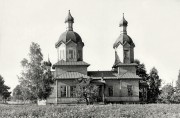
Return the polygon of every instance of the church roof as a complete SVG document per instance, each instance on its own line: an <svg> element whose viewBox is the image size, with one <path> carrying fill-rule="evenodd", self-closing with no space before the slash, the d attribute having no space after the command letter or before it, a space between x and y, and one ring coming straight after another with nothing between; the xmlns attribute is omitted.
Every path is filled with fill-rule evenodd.
<svg viewBox="0 0 180 118"><path fill-rule="evenodd" d="M63 73L57 77L55 78L58 79L74 79L84 77L82 78L86 78L90 77L86 75L78 72L65 72Z"/></svg>
<svg viewBox="0 0 180 118"><path fill-rule="evenodd" d="M53 68L57 66L70 65L77 65L87 66L91 65L83 61L69 61L69 62L62 60L59 61L53 65Z"/></svg>
<svg viewBox="0 0 180 118"><path fill-rule="evenodd" d="M117 73L114 71L88 71L88 76L93 77L117 77L113 74Z"/></svg>
<svg viewBox="0 0 180 118"><path fill-rule="evenodd" d="M73 25L72 24L74 23L74 19L71 14L69 9L68 15L65 20L65 23L68 23L67 31L63 32L60 36L58 41L56 42L55 46L56 48L60 46L62 42L63 43L66 44L70 41L72 41L77 44L80 44L84 46L84 43L83 43L81 38L79 34L73 31Z"/></svg>
<svg viewBox="0 0 180 118"><path fill-rule="evenodd" d="M79 34L73 31L70 31L68 30L66 31L60 35L59 39L57 43L55 45L56 49L61 43L65 43L65 44L69 42L71 40L75 43L82 43L83 46L85 44L83 43L81 38Z"/></svg>
<svg viewBox="0 0 180 118"><path fill-rule="evenodd" d="M133 73L129 72L125 72L119 75L116 71L88 71L88 76L92 77L94 79L101 79L103 77L105 79L140 79L142 78L137 75Z"/></svg>
<svg viewBox="0 0 180 118"><path fill-rule="evenodd" d="M136 46L135 45L132 40L131 37L126 34L123 33L121 34L120 35L117 39L113 46L113 48L117 48L120 44L123 45L126 43L127 43L132 46Z"/></svg>
<svg viewBox="0 0 180 118"><path fill-rule="evenodd" d="M115 66L137 66L139 64L133 63L120 63Z"/></svg>
<svg viewBox="0 0 180 118"><path fill-rule="evenodd" d="M129 72L126 72L120 75L115 75L119 78L124 79L140 79L142 78L137 75L133 73Z"/></svg>
<svg viewBox="0 0 180 118"><path fill-rule="evenodd" d="M119 56L118 55L116 50L115 52L115 61L113 67L114 67L120 63L122 63L120 60Z"/></svg>

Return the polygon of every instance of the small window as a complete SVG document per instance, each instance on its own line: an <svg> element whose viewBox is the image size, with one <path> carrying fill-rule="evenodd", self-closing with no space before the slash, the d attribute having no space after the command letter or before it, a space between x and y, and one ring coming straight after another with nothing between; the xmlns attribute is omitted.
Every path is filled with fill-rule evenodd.
<svg viewBox="0 0 180 118"><path fill-rule="evenodd" d="M132 96L133 94L132 85L127 85L128 95L128 96Z"/></svg>
<svg viewBox="0 0 180 118"><path fill-rule="evenodd" d="M113 96L113 86L109 86L108 89L110 98L111 97Z"/></svg>
<svg viewBox="0 0 180 118"><path fill-rule="evenodd" d="M73 50L69 50L69 59L73 59Z"/></svg>
<svg viewBox="0 0 180 118"><path fill-rule="evenodd" d="M70 97L76 97L76 93L75 92L76 86L70 86Z"/></svg>
<svg viewBox="0 0 180 118"><path fill-rule="evenodd" d="M127 63L129 59L129 51L128 50L124 50L124 62Z"/></svg>
<svg viewBox="0 0 180 118"><path fill-rule="evenodd" d="M66 95L67 91L66 86L62 86L60 87L61 97L68 97Z"/></svg>

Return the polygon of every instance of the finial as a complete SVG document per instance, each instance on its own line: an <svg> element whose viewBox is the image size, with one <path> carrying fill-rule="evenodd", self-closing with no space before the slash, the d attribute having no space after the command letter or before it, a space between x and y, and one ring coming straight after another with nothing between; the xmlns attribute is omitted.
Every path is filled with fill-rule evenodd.
<svg viewBox="0 0 180 118"><path fill-rule="evenodd" d="M124 17L124 13L123 12L123 17L121 21L120 22L119 26L121 27L122 26L127 26L128 22L126 21Z"/></svg>
<svg viewBox="0 0 180 118"><path fill-rule="evenodd" d="M70 22L74 23L74 19L71 14L69 9L68 11L68 15L65 20L65 24L66 22Z"/></svg>

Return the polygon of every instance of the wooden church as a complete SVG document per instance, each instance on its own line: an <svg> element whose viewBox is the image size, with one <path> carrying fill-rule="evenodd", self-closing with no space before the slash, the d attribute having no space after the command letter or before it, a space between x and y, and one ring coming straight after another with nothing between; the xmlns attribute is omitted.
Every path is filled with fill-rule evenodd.
<svg viewBox="0 0 180 118"><path fill-rule="evenodd" d="M89 64L83 60L83 50L84 44L79 34L74 31L73 28L74 19L69 11L68 15L65 20L67 27L66 31L60 35L59 39L56 43L55 46L57 50L58 57L58 61L53 66L54 72L53 72L55 80L54 88L52 93L46 102L49 103L76 103L77 98L74 94L75 87L76 85L74 80L80 78L92 78L98 87L99 91L100 101L105 102L103 101L112 102L139 102L140 81L141 79L136 73L136 68L137 64L134 63L134 49L135 45L131 37L127 35L127 28L128 22L125 20L124 15L119 25L121 32L114 44L113 47L115 51L115 61L112 67L111 71L88 71Z"/></svg>

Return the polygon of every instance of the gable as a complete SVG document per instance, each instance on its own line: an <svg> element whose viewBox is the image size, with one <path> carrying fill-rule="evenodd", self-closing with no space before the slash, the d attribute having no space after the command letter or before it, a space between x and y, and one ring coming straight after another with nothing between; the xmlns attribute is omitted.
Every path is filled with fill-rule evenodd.
<svg viewBox="0 0 180 118"><path fill-rule="evenodd" d="M66 44L68 47L76 47L77 45L75 42L70 39Z"/></svg>

